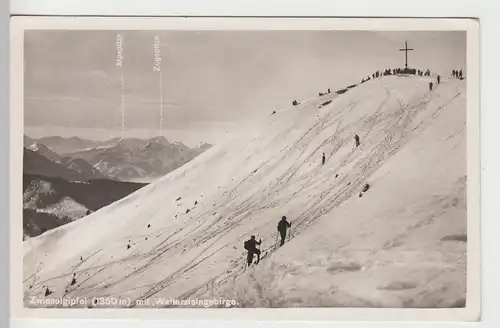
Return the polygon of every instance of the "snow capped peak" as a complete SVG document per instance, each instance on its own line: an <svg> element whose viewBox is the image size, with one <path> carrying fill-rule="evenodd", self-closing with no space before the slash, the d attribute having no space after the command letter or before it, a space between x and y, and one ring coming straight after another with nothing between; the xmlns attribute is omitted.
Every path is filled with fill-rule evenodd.
<svg viewBox="0 0 500 328"><path fill-rule="evenodd" d="M32 151L40 154L41 155L54 162L59 163L61 162L61 159L59 155L43 144L35 142L27 148Z"/></svg>
<svg viewBox="0 0 500 328"><path fill-rule="evenodd" d="M41 149L47 149L47 147L42 144L36 143L36 142L34 143L28 147L27 148L33 151L37 152Z"/></svg>

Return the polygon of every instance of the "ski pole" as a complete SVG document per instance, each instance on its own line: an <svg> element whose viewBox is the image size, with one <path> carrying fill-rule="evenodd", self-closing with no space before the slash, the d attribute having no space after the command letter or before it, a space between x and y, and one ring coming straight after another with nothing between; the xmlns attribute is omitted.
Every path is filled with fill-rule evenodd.
<svg viewBox="0 0 500 328"><path fill-rule="evenodd" d="M260 255L261 249L261 243L262 241L260 237L259 240L260 244L258 244L259 255L258 253L257 258L257 263L260 262L260 257L261 253Z"/></svg>

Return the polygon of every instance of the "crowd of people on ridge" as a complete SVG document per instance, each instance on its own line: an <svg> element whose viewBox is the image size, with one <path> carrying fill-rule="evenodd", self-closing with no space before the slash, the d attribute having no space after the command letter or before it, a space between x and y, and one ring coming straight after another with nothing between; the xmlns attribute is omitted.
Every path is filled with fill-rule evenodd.
<svg viewBox="0 0 500 328"><path fill-rule="evenodd" d="M463 79L463 73L462 69L458 70L453 70L452 72L452 76L456 78Z"/></svg>
<svg viewBox="0 0 500 328"><path fill-rule="evenodd" d="M393 75L402 75L404 74L422 76L431 76L431 71L428 69L424 71L424 70L417 69L411 68L392 68L394 69L386 68L388 69L379 70L370 75L365 79L362 79L361 83L384 76Z"/></svg>

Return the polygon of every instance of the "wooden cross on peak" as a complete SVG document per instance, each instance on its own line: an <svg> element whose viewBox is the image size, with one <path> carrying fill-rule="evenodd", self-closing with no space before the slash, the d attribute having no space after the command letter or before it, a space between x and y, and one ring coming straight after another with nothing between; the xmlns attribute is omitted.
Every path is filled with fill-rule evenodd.
<svg viewBox="0 0 500 328"><path fill-rule="evenodd" d="M408 60L407 54L408 56L408 51L412 51L415 49L409 49L407 43L407 41L405 41L405 48L403 49L398 49L401 51L405 51L405 68L408 68L408 62L407 58Z"/></svg>

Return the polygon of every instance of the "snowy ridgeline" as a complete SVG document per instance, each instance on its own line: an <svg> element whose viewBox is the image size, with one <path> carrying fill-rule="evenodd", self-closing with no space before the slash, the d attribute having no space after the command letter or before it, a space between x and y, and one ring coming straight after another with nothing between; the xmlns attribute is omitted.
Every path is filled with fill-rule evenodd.
<svg viewBox="0 0 500 328"><path fill-rule="evenodd" d="M210 149L175 171L123 199L80 220L55 229L24 243L24 286L26 306L30 306L30 296L43 297L48 286L52 297L80 297L111 296L131 299L118 306L135 306L153 298L215 298L235 299L240 307L340 306L361 307L464 307L466 280L465 269L466 233L465 81L445 78L429 92L429 78L388 76L361 84L340 95L330 94L306 101L267 117L237 138ZM253 234L262 239L262 262L246 269L243 241ZM276 248L276 225L283 214L292 222L291 237L281 248ZM354 145L354 134L360 136L360 147Z"/></svg>

